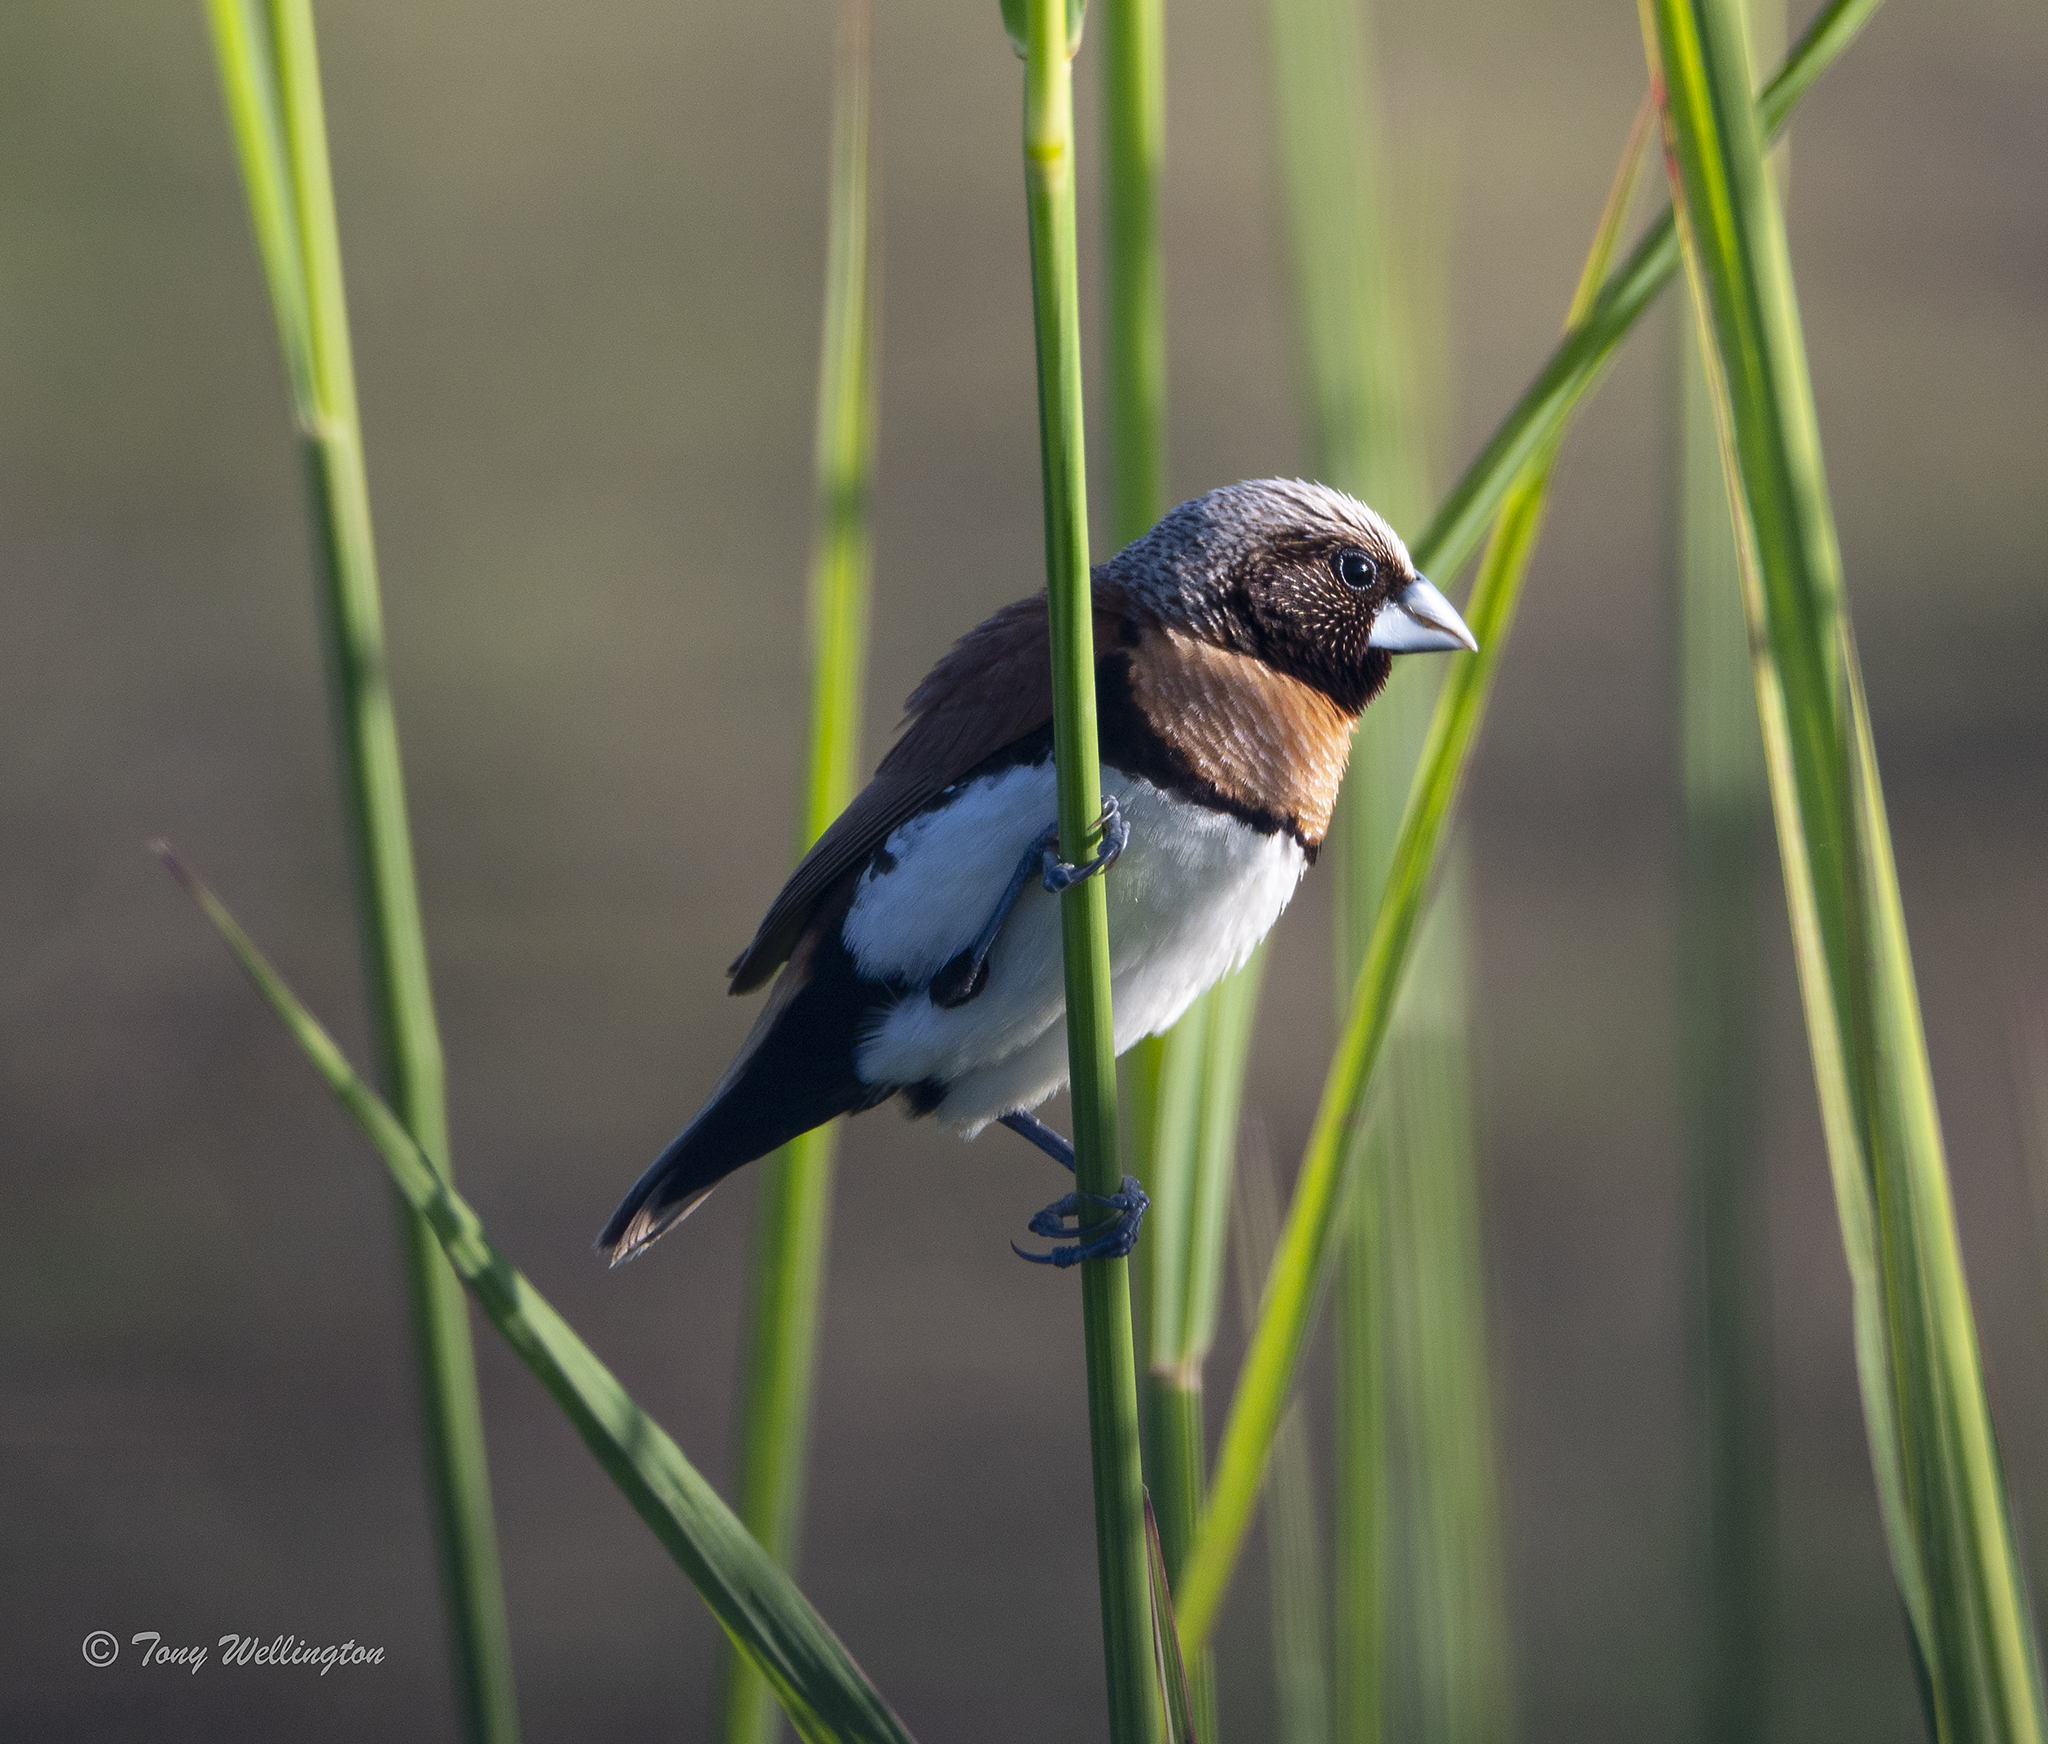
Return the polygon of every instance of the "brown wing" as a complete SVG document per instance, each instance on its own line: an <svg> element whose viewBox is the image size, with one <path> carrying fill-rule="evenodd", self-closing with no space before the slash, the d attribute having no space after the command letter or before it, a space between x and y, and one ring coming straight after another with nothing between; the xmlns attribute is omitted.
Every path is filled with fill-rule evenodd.
<svg viewBox="0 0 2048 1744"><path fill-rule="evenodd" d="M961 639L909 696L905 729L863 790L806 854L766 916L755 938L730 968L732 994L748 993L766 982L789 956L820 901L839 879L861 865L895 828L980 763L1048 724L1053 714L1046 596L1042 594L1002 608ZM1098 657L1111 645L1115 619L1105 586L1097 582L1096 643Z"/></svg>

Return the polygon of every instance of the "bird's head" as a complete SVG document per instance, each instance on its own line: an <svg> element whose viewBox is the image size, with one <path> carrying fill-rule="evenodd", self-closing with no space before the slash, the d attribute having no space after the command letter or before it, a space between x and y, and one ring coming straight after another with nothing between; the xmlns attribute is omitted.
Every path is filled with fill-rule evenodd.
<svg viewBox="0 0 2048 1744"><path fill-rule="evenodd" d="M1321 484L1271 478L1222 487L1180 505L1107 564L1107 577L1166 624L1219 646L1251 655L1328 695L1350 714L1358 714L1385 683L1393 654L1476 649L1476 641L1458 613L1437 589L1416 571L1401 538L1367 505Z"/></svg>

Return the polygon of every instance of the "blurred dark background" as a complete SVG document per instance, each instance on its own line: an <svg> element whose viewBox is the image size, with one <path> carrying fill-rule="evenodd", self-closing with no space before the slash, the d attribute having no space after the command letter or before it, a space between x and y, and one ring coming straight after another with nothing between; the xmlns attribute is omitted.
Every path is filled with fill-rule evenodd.
<svg viewBox="0 0 2048 1744"><path fill-rule="evenodd" d="M380 1169L142 844L168 834L362 1059L357 961L286 397L197 4L71 0L0 8L0 1722L10 1738L452 1735L390 1205ZM824 4L331 4L321 7L327 93L395 676L451 1081L458 1178L497 1238L722 1485L751 1184L740 1178L643 1264L607 1276L588 1243L623 1187L696 1105L753 1015L720 974L780 882L795 806L830 40ZM1688 1737L1697 1711L1700 1467L1675 1084L1668 298L1574 436L1472 786L1485 1174L1520 1718L1529 1739ZM2009 1062L2017 1003L2048 984L2048 492L2048 11L2022 0L1895 1L1799 115L1791 219L1809 341L1995 1408L2031 1567L2048 1569L2048 1311ZM1058 1183L1005 1134L970 1147L880 1112L847 1132L828 1298L804 1586L923 1738L1095 1736L1102 1720L1077 1287L1011 1261L1004 1243ZM1015 62L988 1L879 7L876 100L885 292L870 759L919 673L964 627L1042 582ZM1455 450L1462 461L1548 349L1644 77L1631 6L1402 3L1383 14L1398 120L1447 154L1455 176ZM1911 1739L1920 1728L1866 1462L1839 1245L1778 906L1772 908L1770 1165L1781 1533L1776 1729L1786 1738ZM488 1328L478 1336L527 1737L707 1737L716 1633L697 1598ZM1180 0L1169 9L1173 488L1298 469L1260 7ZM1251 1091L1283 1161L1298 1154L1328 1044L1327 874L1313 874L1281 930ZM383 1667L331 1674L87 1668L78 1644L97 1628L210 1644L226 1630L383 1644ZM1259 1737L1269 1708L1257 1553L1221 1645L1226 1731Z"/></svg>

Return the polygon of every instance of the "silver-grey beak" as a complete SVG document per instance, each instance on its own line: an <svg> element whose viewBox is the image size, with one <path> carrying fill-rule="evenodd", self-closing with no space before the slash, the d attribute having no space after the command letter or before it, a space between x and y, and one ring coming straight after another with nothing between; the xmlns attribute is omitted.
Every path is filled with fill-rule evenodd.
<svg viewBox="0 0 2048 1744"><path fill-rule="evenodd" d="M1425 578L1419 577L1405 589L1388 600L1376 619L1369 637L1369 645L1394 654L1462 650L1477 651L1476 639L1452 604Z"/></svg>

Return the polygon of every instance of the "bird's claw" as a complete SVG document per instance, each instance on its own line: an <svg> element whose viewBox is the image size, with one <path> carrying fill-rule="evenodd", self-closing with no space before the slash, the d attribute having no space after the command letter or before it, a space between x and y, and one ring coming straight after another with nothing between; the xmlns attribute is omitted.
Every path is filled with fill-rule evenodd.
<svg viewBox="0 0 2048 1744"><path fill-rule="evenodd" d="M1072 1192L1032 1216L1028 1226L1034 1234L1052 1240L1084 1234L1079 1222L1079 1209L1083 1200L1118 1212L1112 1221L1091 1227L1081 1242L1057 1247L1044 1254L1027 1252L1012 1241L1013 1251L1023 1260L1064 1269L1089 1259L1125 1257L1133 1250L1149 1200L1138 1180L1125 1175L1119 1192L1106 1196Z"/></svg>
<svg viewBox="0 0 2048 1744"><path fill-rule="evenodd" d="M1058 859L1058 831L1050 832L1043 845L1042 885L1048 892L1057 895L1090 877L1106 871L1114 864L1129 843L1130 827L1114 795L1105 796L1097 825L1101 833L1101 847L1093 858L1077 866Z"/></svg>

